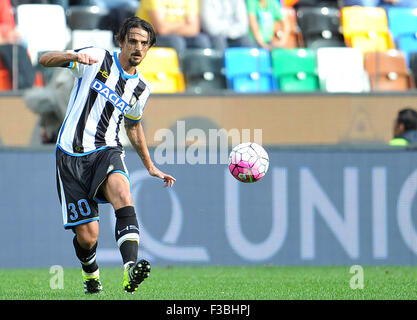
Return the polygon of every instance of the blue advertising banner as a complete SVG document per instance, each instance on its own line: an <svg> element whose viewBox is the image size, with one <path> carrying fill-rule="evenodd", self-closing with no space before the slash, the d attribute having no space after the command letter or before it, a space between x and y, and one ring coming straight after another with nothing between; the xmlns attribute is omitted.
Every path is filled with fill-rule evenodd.
<svg viewBox="0 0 417 320"><path fill-rule="evenodd" d="M140 227L140 256L146 257L155 265L237 265L268 264L272 265L417 264L417 219L415 198L417 191L417 155L415 151L402 149L316 148L266 147L270 160L269 173L261 180L252 184L241 183L232 177L225 164L198 164L158 164L162 170L173 175L178 180L173 188L163 188L163 182L148 175L136 153L131 150L126 150L126 164L129 170L132 192ZM64 230L56 186L54 150L21 150L5 149L0 151L0 268L22 267L79 266L72 245L73 232ZM100 231L97 258L100 265L121 265L121 260L114 236L114 213L110 204L100 204Z"/></svg>

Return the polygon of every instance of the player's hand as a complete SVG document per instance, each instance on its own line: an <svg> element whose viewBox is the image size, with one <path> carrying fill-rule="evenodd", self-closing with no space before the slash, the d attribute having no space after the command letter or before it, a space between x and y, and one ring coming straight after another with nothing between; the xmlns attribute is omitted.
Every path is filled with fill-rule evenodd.
<svg viewBox="0 0 417 320"><path fill-rule="evenodd" d="M91 65L98 62L98 60L93 58L90 56L86 54L82 53L77 53L76 56L76 61L82 64Z"/></svg>
<svg viewBox="0 0 417 320"><path fill-rule="evenodd" d="M153 176L157 177L162 179L165 183L164 187L170 186L171 188L176 180L173 176L164 173L154 166L153 166L148 169L150 175Z"/></svg>

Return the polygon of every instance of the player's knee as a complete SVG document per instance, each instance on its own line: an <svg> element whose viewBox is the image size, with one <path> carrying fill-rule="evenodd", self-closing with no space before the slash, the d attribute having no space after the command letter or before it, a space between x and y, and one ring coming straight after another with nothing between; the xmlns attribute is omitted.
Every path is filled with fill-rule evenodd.
<svg viewBox="0 0 417 320"><path fill-rule="evenodd" d="M118 192L114 194L112 198L109 199L109 201L113 206L116 209L128 206L132 206L133 204L132 198L131 194L129 190L118 190Z"/></svg>
<svg viewBox="0 0 417 320"><path fill-rule="evenodd" d="M132 197L130 191L131 190L126 190L122 189L124 190L119 190L117 197L118 202L120 207L123 207L132 205Z"/></svg>
<svg viewBox="0 0 417 320"><path fill-rule="evenodd" d="M96 244L98 239L98 235L92 234L84 234L80 236L77 236L77 241L79 242L80 246L84 248L85 249L89 249L93 248L95 244Z"/></svg>
<svg viewBox="0 0 417 320"><path fill-rule="evenodd" d="M85 249L91 249L97 243L98 237L98 229L89 227L85 225L81 225L81 227L77 228L76 231L77 236L77 240L81 247Z"/></svg>
<svg viewBox="0 0 417 320"><path fill-rule="evenodd" d="M119 208L127 206L131 206L133 204L132 197L130 190L130 186L128 181L127 181L126 177L120 174L112 174L109 176L104 190L109 201L115 208Z"/></svg>

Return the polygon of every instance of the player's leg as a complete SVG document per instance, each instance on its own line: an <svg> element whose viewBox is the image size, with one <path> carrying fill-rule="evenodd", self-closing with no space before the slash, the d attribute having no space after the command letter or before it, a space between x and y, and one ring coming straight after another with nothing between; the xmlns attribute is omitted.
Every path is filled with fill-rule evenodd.
<svg viewBox="0 0 417 320"><path fill-rule="evenodd" d="M117 172L109 174L102 188L103 193L107 199L112 205L115 211L116 220L115 231L115 238L120 250L124 265L135 263L137 259L139 240L139 227L130 190L130 184L127 178L122 174Z"/></svg>
<svg viewBox="0 0 417 320"><path fill-rule="evenodd" d="M124 174L117 172L109 174L102 187L102 191L106 198L112 205L115 211L116 220L115 233L115 237L122 256L124 267L124 287L126 291L131 292L136 291L137 287L144 279L148 277L150 270L150 266L148 262L144 260L137 262L139 241L139 227L130 190L130 182Z"/></svg>
<svg viewBox="0 0 417 320"><path fill-rule="evenodd" d="M98 293L102 288L99 278L99 272L96 260L96 252L98 232L98 204L93 200L91 200L84 187L92 177L91 170L85 168L83 164L87 162L79 157L73 157L68 155L57 149L56 155L57 159L57 187L62 213L63 223L65 229L72 229L76 235L73 239L73 243L76 255L81 263L84 286L86 293ZM83 176L83 182L76 181L75 176ZM75 167L78 172L73 172Z"/></svg>
<svg viewBox="0 0 417 320"><path fill-rule="evenodd" d="M99 226L98 221L92 221L87 223L81 224L74 227L75 235L73 239L73 243L76 255L80 262L82 267L82 271L85 293L98 293L103 290L100 280L99 268L96 259L97 242L99 231Z"/></svg>

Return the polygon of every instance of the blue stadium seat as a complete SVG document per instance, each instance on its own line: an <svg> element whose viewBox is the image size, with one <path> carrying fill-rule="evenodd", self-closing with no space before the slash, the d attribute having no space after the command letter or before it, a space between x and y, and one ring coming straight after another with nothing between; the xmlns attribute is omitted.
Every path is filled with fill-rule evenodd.
<svg viewBox="0 0 417 320"><path fill-rule="evenodd" d="M406 53L406 58L407 64L409 60L409 56L410 52L417 51L417 40L416 36L417 26L417 9L411 8L389 8L387 11L389 27L397 48L402 51Z"/></svg>
<svg viewBox="0 0 417 320"><path fill-rule="evenodd" d="M224 53L225 65L225 72L228 88L238 92L267 92L278 89L277 88L276 82L273 76L271 58L269 51L261 48L252 48L234 47L232 48L227 48Z"/></svg>
<svg viewBox="0 0 417 320"><path fill-rule="evenodd" d="M372 6L377 7L375 6L386 8L390 8L394 6L397 7L402 7L417 8L417 0L401 0L393 4L390 3L385 1L379 0L344 0L343 3L344 8L345 7L358 5L356 6Z"/></svg>
<svg viewBox="0 0 417 320"><path fill-rule="evenodd" d="M346 0L344 1L343 2L343 6L347 7L348 6L352 6L356 5L361 6L378 6L380 2L379 0Z"/></svg>
<svg viewBox="0 0 417 320"><path fill-rule="evenodd" d="M400 36L408 34L415 34L417 30L417 10L410 8L390 8L387 10L388 18L389 28L392 34L395 41Z"/></svg>

